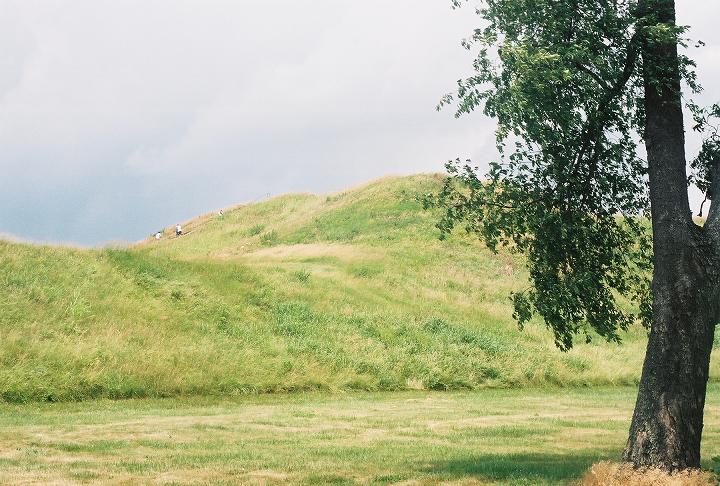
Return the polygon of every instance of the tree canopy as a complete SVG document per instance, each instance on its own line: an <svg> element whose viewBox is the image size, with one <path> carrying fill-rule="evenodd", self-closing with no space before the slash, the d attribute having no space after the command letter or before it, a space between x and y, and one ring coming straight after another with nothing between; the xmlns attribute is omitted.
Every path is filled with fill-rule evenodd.
<svg viewBox="0 0 720 486"><path fill-rule="evenodd" d="M642 56L643 45L673 40L686 45L685 28L664 22L647 10L647 2L627 0L485 0L477 10L482 23L462 45L475 53L473 76L458 81L457 92L444 97L439 106L455 105L457 117L478 110L497 120L496 140L501 159L491 162L486 176L470 161L457 160L446 165L449 175L440 194L429 195L425 202L445 208L439 227L445 234L458 224L481 237L493 251L502 246L526 254L531 287L513 295L514 315L522 327L537 313L554 333L556 343L563 351L571 348L577 335L590 340L594 332L611 341L620 341L620 333L639 318L649 324L651 317L652 234L647 218L649 214L648 165L638 148L645 127L644 78L649 71L658 84L667 78ZM719 148L717 132L710 132L703 151L693 164L694 171L691 181L707 191L710 168ZM720 114L718 107L707 110L692 104L698 130L708 131L713 115ZM679 56L680 73L692 92L699 90L690 58ZM630 299L636 306L623 305L620 295Z"/></svg>

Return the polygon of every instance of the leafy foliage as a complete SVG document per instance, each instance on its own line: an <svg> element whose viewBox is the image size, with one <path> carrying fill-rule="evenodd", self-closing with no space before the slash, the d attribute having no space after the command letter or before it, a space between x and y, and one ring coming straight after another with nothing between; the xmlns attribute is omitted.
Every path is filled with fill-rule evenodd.
<svg viewBox="0 0 720 486"><path fill-rule="evenodd" d="M563 350L570 349L577 334L591 340L592 330L610 341L619 341L619 331L626 330L638 315L622 308L617 299L620 294L637 301L643 321L650 322L649 278L651 265L651 235L643 219L649 212L646 162L637 156L636 142L644 123L641 44L673 36L679 39L685 29L667 26L639 13L636 1L558 0L486 0L477 11L483 23L463 45L477 52L473 76L458 82L457 94L444 96L441 106L456 102L457 117L478 109L497 120L496 142L502 158L491 163L485 180L469 162L453 161L446 166L450 175L441 193L427 196L426 203L446 208L438 227L446 234L459 224L482 238L493 251L502 245L526 254L531 286L527 291L513 295L515 317L521 326L538 313L555 335L556 344ZM694 83L691 60L682 61L687 82Z"/></svg>
<svg viewBox="0 0 720 486"><path fill-rule="evenodd" d="M713 170L718 162L720 162L720 128L717 124L720 119L720 104L715 104L708 108L703 108L692 102L687 104L693 116L695 124L693 128L696 131L704 135L701 149L698 155L691 163L691 174L689 178L689 183L695 185L706 194L708 199L711 197L711 187Z"/></svg>

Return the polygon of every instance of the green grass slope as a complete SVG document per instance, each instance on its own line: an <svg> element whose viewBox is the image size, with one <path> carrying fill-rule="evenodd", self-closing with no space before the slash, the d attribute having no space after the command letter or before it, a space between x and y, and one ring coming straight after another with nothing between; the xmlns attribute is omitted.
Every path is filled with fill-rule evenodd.
<svg viewBox="0 0 720 486"><path fill-rule="evenodd" d="M539 322L520 332L512 320L508 292L527 285L521 258L507 254L493 255L476 241L460 233L441 243L433 226L436 215L422 211L414 196L438 187L440 180L432 175L384 179L333 196L289 195L192 220L185 225L186 237L144 241L128 249L83 250L0 242L0 397L7 402L70 400L199 394L218 395L322 389L337 390L460 389L466 388L635 383L645 346L643 329L631 330L622 346L596 342L563 354L555 349L550 335Z"/></svg>

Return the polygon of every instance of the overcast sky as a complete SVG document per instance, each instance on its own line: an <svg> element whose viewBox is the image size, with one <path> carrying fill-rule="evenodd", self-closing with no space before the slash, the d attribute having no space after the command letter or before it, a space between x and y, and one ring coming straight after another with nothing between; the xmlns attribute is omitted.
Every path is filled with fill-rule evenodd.
<svg viewBox="0 0 720 486"><path fill-rule="evenodd" d="M0 0L0 232L36 241L73 242L92 245L112 241L134 241L164 227L214 209L292 191L332 192L382 175L440 171L445 159L472 157L480 163L493 155L493 123L479 114L456 121L449 110L437 114L434 108L441 96L453 88L455 80L468 73L471 57L458 44L477 22L472 9L452 10L447 0ZM709 44L695 55L706 91L700 101L720 101L720 33L715 25L720 13L719 1L678 0L679 22L693 26L692 35Z"/></svg>

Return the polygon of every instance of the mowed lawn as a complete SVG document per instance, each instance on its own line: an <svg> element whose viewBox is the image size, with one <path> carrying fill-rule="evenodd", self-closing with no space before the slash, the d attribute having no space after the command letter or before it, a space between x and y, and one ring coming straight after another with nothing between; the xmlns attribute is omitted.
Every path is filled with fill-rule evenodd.
<svg viewBox="0 0 720 486"><path fill-rule="evenodd" d="M599 389L495 390L464 392L428 392L267 395L232 399L210 398L110 401L56 404L0 405L0 483L5 484L351 484L436 484L442 481L457 484L566 484L580 477L591 464L604 459L617 460L624 444L635 395L634 388L603 388ZM708 398L704 444L705 467L713 467L712 457L720 451L720 386L712 384Z"/></svg>

